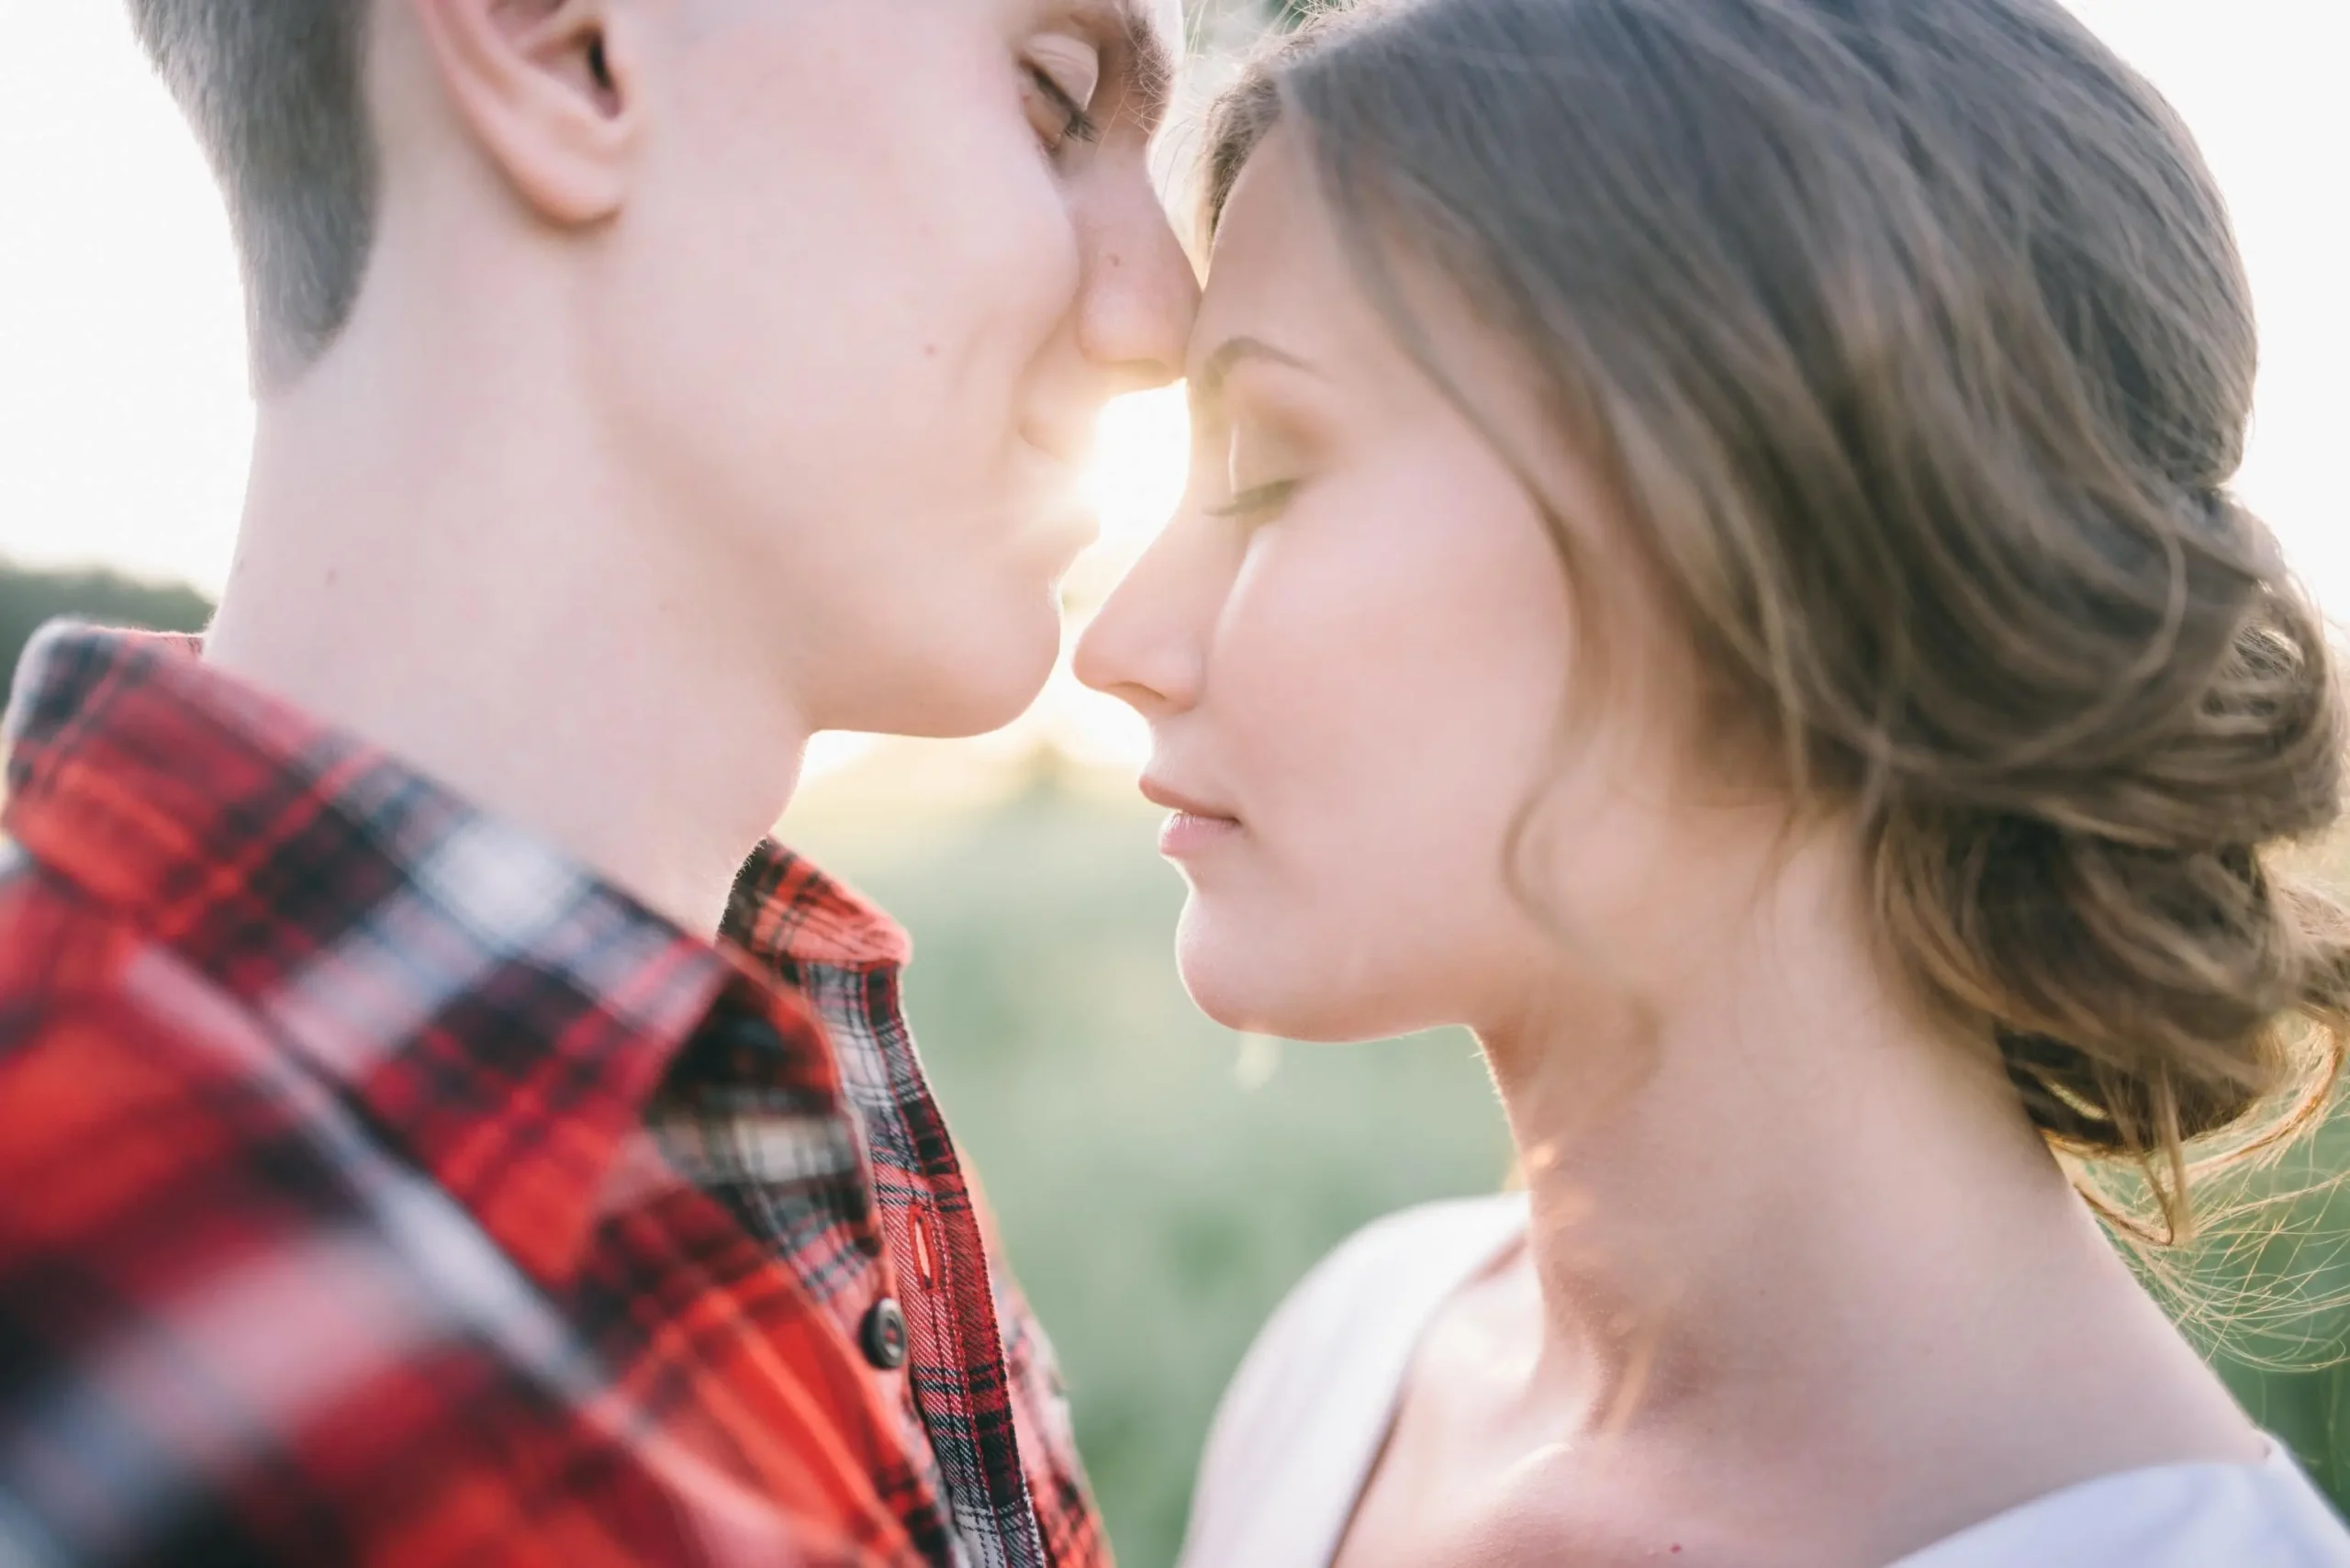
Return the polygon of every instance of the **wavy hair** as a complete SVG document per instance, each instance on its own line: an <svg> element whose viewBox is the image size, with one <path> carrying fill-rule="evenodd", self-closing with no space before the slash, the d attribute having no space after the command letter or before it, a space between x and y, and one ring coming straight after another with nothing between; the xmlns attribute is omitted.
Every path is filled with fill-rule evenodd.
<svg viewBox="0 0 2350 1568"><path fill-rule="evenodd" d="M2144 1221L2099 1204L2148 1240L2178 1241L2189 1230L2190 1142L2221 1133L2237 1158L2302 1130L2327 1104L2350 1028L2350 915L2279 852L2333 828L2342 809L2343 712L2325 628L2266 529L2229 490L2244 450L2257 354L2250 296L2221 198L2188 132L2159 95L2052 0L1401 0L1326 14L1250 67L1214 116L1205 178L1209 233L1255 146L1291 122L1368 289L1425 369L1468 409L1406 302L1400 266L1433 268L1522 354L1569 435L1600 463L1628 510L1630 541L1721 700L1756 728L1798 801L1850 814L1865 851L1885 947L1919 993L1998 1049L2025 1110L2059 1151L2137 1166L2158 1214Z"/></svg>

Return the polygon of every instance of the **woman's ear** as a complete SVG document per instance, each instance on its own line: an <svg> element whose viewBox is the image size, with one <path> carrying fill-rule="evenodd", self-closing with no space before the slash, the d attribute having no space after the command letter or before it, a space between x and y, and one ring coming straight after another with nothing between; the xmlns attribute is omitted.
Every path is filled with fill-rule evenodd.
<svg viewBox="0 0 2350 1568"><path fill-rule="evenodd" d="M615 215L624 200L631 155L642 113L635 74L639 52L636 10L625 0L411 0L420 33L443 88L482 150L525 204L549 223L569 228L595 224Z"/></svg>

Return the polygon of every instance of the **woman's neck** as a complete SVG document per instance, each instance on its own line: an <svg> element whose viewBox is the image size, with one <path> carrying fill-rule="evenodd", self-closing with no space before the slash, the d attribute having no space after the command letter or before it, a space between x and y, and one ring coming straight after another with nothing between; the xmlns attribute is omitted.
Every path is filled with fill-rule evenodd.
<svg viewBox="0 0 2350 1568"><path fill-rule="evenodd" d="M2180 1458L2255 1459L2257 1438L2131 1277L2019 1106L1996 1059L1927 1021L1880 978L1850 879L1825 857L1796 860L1740 937L1707 951L1707 971L1630 1025L1594 1030L1585 1006L1575 1025L1485 1038L1530 1190L1530 1260L1539 1282L1545 1341L1528 1399L1591 1432L1649 1433L1684 1461L1706 1455L1787 1484L1817 1471L1916 1486L1926 1454L1944 1472L1915 1529L1950 1529L2087 1474Z"/></svg>

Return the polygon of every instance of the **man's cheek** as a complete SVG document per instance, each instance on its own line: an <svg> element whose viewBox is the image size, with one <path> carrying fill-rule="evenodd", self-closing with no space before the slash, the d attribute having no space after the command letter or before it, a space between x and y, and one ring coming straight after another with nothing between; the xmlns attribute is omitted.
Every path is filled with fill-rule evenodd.
<svg viewBox="0 0 2350 1568"><path fill-rule="evenodd" d="M970 194L993 196L974 203L962 226L970 245L960 271L963 293L977 305L982 317L1055 320L1073 307L1081 280L1082 258L1075 193L1061 187L1036 152L997 159L991 174L973 181Z"/></svg>

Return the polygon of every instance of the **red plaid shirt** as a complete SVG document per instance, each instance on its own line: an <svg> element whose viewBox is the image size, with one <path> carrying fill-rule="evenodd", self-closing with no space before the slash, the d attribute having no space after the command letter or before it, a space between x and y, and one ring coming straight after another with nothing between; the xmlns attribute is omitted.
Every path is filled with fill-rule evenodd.
<svg viewBox="0 0 2350 1568"><path fill-rule="evenodd" d="M975 1204L899 1010L904 936L880 914L773 846L745 868L720 946L687 936L522 831L485 816L391 759L202 666L189 643L58 627L36 641L17 683L0 879L0 1563L511 1565L1107 1563L1044 1342L987 1250Z"/></svg>

